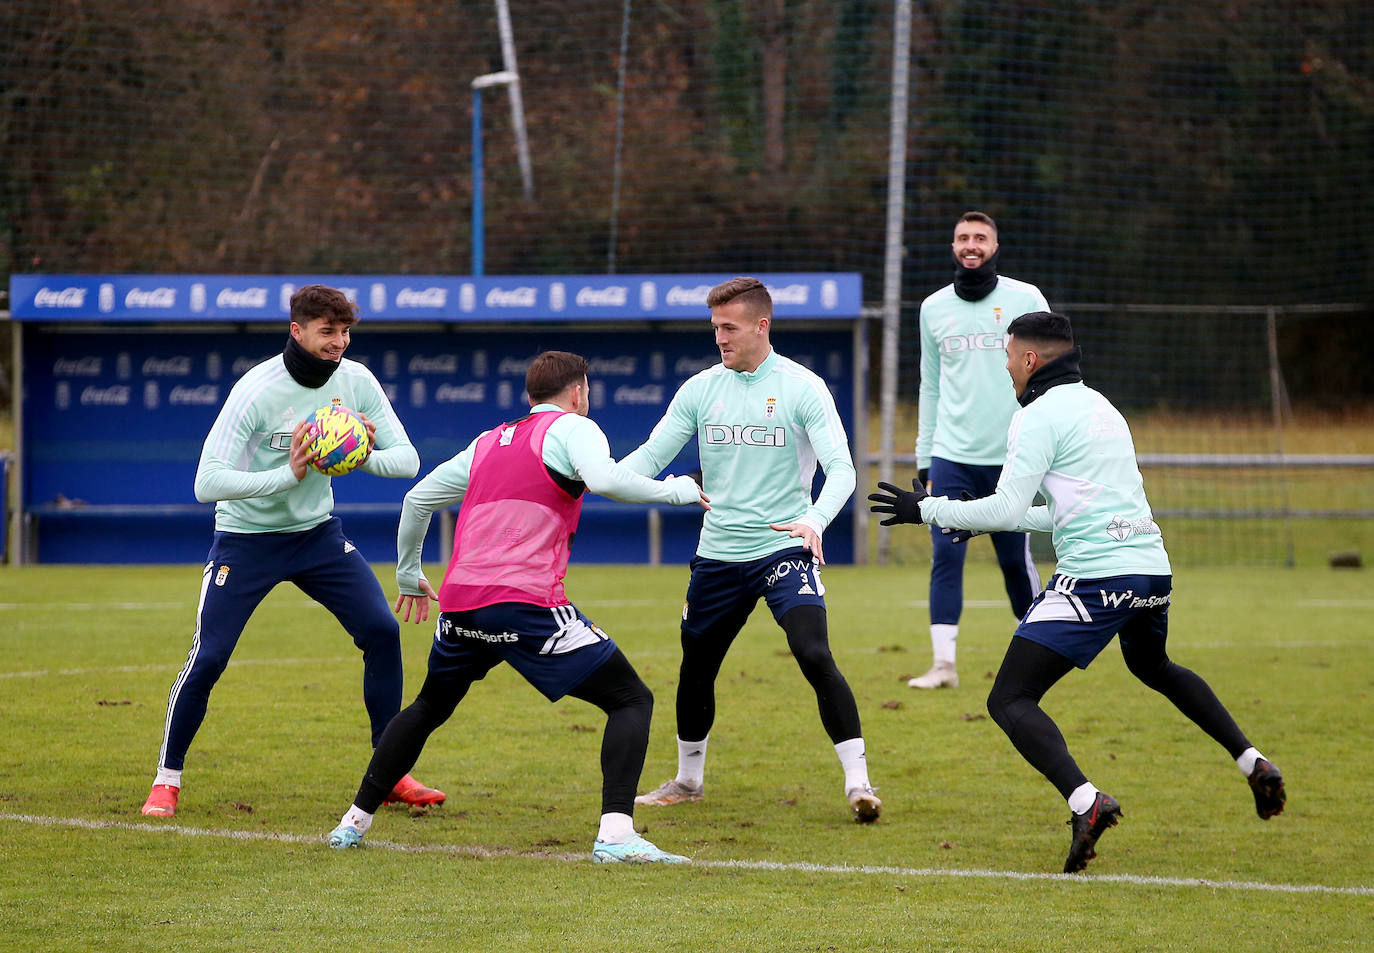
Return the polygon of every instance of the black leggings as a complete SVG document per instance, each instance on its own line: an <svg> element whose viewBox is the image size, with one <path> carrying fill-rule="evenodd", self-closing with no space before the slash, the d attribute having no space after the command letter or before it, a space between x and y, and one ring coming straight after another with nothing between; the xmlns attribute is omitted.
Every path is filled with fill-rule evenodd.
<svg viewBox="0 0 1374 953"><path fill-rule="evenodd" d="M1075 666L1070 660L1027 638L1013 637L986 703L990 714L1026 761L1043 774L1065 798L1087 780L1074 760L1057 725L1038 705L1047 690ZM1167 697L1173 705L1236 758L1249 746L1249 742L1206 682L1190 670L1169 660L1162 639L1139 639L1121 642L1122 654L1130 672L1144 684Z"/></svg>
<svg viewBox="0 0 1374 953"><path fill-rule="evenodd" d="M788 611L780 621L790 649L804 676L815 691L822 725L833 743L861 737L860 717L852 691L835 664L829 645L826 610L819 606L798 606ZM685 741L700 741L708 736L715 717L714 685L726 653L743 624L742 618L732 632L682 637L683 654L676 703L678 737Z"/></svg>
<svg viewBox="0 0 1374 953"><path fill-rule="evenodd" d="M600 757L603 776L602 813L618 812L632 815L634 798L646 754L653 703L652 694L618 647L614 655L569 693L602 709L607 716ZM428 675L415 702L393 717L378 743L354 801L360 809L374 814L398 781L413 768L430 734L450 717L471 686L471 680L438 679Z"/></svg>

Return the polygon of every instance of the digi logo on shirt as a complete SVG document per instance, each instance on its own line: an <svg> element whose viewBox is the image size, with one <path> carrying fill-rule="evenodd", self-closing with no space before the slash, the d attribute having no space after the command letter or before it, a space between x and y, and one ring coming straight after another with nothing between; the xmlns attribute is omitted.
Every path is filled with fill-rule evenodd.
<svg viewBox="0 0 1374 953"><path fill-rule="evenodd" d="M1006 346L1006 336L1000 332L986 332L962 335L951 335L940 340L939 349L941 353L950 353L975 350L998 351L1004 350Z"/></svg>
<svg viewBox="0 0 1374 953"><path fill-rule="evenodd" d="M782 427L769 428L757 425L735 425L705 424L703 428L704 442L709 445L735 445L769 447L784 447L786 443L786 430Z"/></svg>

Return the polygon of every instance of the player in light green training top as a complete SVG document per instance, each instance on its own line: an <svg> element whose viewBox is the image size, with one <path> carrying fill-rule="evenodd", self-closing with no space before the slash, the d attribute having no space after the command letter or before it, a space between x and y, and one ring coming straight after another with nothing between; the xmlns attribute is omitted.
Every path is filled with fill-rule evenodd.
<svg viewBox="0 0 1374 953"><path fill-rule="evenodd" d="M1005 449L1005 432L1017 404L1003 366L1006 324L1017 315L1049 308L1036 286L997 273L998 229L984 212L970 211L962 215L953 232L954 281L923 300L919 318L921 347L918 432L915 446L920 479L934 495L984 497L996 486ZM929 617L933 662L929 671L908 681L910 687L921 689L957 687L956 647L963 602L963 575L966 547L951 545L946 538L934 532L929 583ZM1019 618L1028 607L1040 583L1025 533L999 532L991 536L1013 613Z"/></svg>
<svg viewBox="0 0 1374 953"><path fill-rule="evenodd" d="M1260 819L1282 812L1286 795L1281 772L1254 748L1203 678L1170 660L1166 648L1172 585L1170 563L1144 491L1131 435L1125 419L1103 395L1084 384L1069 319L1051 312L1036 312L1018 316L1008 327L1006 366L1020 404L1008 431L1006 460L994 494L965 502L929 495L918 480L910 492L885 483L870 497L874 512L890 514L883 524L927 522L958 543L975 531L1017 530L1053 532L1058 570L1019 623L988 698L988 711L1025 759L1054 784L1071 808L1072 838L1063 872L1081 871L1094 856L1097 838L1123 814L1119 803L1089 782L1071 755L1061 732L1039 703L1048 690L1076 666L1085 669L1114 637L1119 637L1123 659L1134 676L1163 695L1229 753L1248 780ZM1049 504L1031 506L1037 490Z"/></svg>
<svg viewBox="0 0 1374 953"><path fill-rule="evenodd" d="M215 533L203 570L194 635L187 661L171 687L157 773L142 814L168 818L176 812L186 754L206 714L210 692L227 665L247 620L277 583L290 581L337 617L363 655L362 691L374 745L400 706L403 676L399 629L389 603L365 558L344 535L340 519L333 515L332 478L309 466L318 456L311 448L310 418L321 406L342 405L360 414L368 427L370 450L360 469L377 476L410 478L418 472L419 457L374 375L363 365L343 357L357 319L357 307L338 289L308 284L291 297L289 333L283 353L251 368L232 388L205 441L194 481L197 500L216 502ZM416 805L441 803L446 796L406 775L388 798Z"/></svg>
<svg viewBox="0 0 1374 953"><path fill-rule="evenodd" d="M773 351L770 342L772 298L759 279L740 277L714 287L706 298L722 362L684 382L646 442L620 462L645 476L660 474L694 435L698 439L704 490L711 502L693 561L681 626L682 660L676 702L679 761L677 776L635 803L665 805L702 800L707 739L715 716L714 683L726 653L761 596L785 632L790 650L816 693L822 722L841 762L851 814L861 824L878 818L882 804L870 786L858 710L851 690L830 654L821 567L824 563L821 535L855 489L855 473L844 429L827 386L815 373ZM825 475L824 489L813 502L810 490L818 461Z"/></svg>

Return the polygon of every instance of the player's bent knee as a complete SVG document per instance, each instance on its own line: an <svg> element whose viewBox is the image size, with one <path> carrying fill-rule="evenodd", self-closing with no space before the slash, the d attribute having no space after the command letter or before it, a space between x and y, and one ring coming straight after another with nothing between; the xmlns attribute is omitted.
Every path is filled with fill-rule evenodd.
<svg viewBox="0 0 1374 953"><path fill-rule="evenodd" d="M999 682L994 684L987 697L986 704L989 715L993 721L1005 730L1013 722L1017 696L1014 692L1008 691L1006 686Z"/></svg>

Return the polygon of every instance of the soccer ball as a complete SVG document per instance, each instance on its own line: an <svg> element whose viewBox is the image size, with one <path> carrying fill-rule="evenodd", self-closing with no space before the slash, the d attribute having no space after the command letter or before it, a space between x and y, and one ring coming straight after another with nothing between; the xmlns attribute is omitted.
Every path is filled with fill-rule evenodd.
<svg viewBox="0 0 1374 953"><path fill-rule="evenodd" d="M309 450L319 452L319 458L310 465L327 476L340 476L350 473L363 463L370 449L367 427L355 412L340 406L326 406L315 411L311 418L311 424Z"/></svg>

